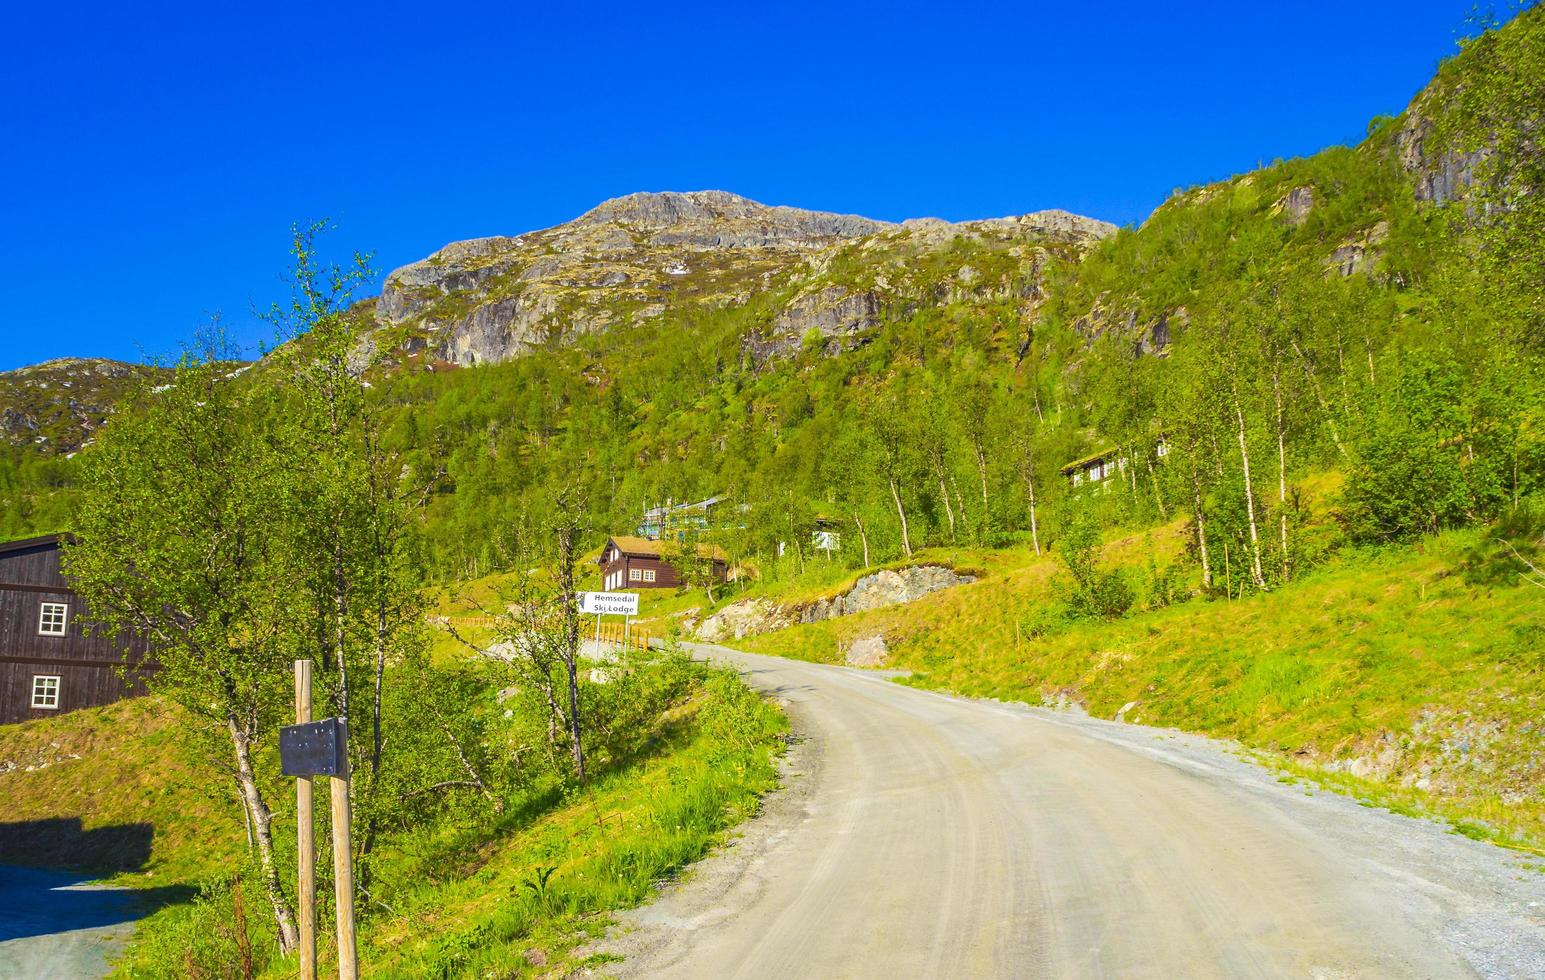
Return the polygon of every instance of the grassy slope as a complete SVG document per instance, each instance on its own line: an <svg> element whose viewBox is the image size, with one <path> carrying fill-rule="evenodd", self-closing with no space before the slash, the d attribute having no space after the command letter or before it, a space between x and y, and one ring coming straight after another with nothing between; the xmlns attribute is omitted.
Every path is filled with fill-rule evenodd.
<svg viewBox="0 0 1545 980"><path fill-rule="evenodd" d="M158 698L144 698L0 728L0 862L140 873L131 876L147 884L192 880L202 869L230 862L241 850L243 830L232 790L195 767L186 748L174 736L181 712ZM148 824L152 833L147 861L135 825Z"/></svg>
<svg viewBox="0 0 1545 980"><path fill-rule="evenodd" d="M727 674L699 667L691 696L658 718L646 754L602 770L587 793L566 795L550 782L532 786L509 800L504 816L477 826L444 824L384 842L375 906L361 922L361 957L370 975L413 977L528 973L564 963L569 949L604 922L604 911L644 901L654 883L696 858L756 808L759 797L775 784L774 758L781 748L782 716ZM174 733L180 712L156 697L0 728L0 862L77 867L116 875L120 882L156 891L157 904L171 901L146 920L119 971L124 976L217 975L234 968L238 917L229 895L194 898L196 884L227 878L243 866L243 827L225 784L194 763ZM264 975L262 946L271 941L259 892L247 886L243 911L261 975L291 976L294 962L272 960ZM285 861L293 842L287 794L273 797ZM154 832L148 861L139 868L143 836L110 828L148 823ZM320 933L325 947L330 935L324 905ZM542 868L554 868L543 889L536 889Z"/></svg>
<svg viewBox="0 0 1545 980"><path fill-rule="evenodd" d="M565 791L548 779L508 797L504 815L474 824L446 822L382 840L374 895L361 909L360 954L365 974L390 977L515 976L569 969L572 949L607 922L604 912L643 901L655 883L701 855L757 806L758 798L775 785L774 758L782 747L783 717L728 674L697 666L693 694L658 718L645 754L600 770L588 792ZM240 913L231 892L212 893L164 908L144 922L117 975L137 977L226 975L239 962L242 936L256 948L256 976L293 976L294 961L274 959L262 896L249 880L241 890ZM333 969L329 896L323 894L318 911L321 971ZM190 881L230 875L240 862L203 860L195 845L186 858L196 869Z"/></svg>
<svg viewBox="0 0 1545 980"><path fill-rule="evenodd" d="M1541 655L1545 594L1525 585L1469 585L1457 569L1473 534L1448 534L1413 547L1342 555L1279 592L1235 602L1197 600L1108 622L1044 628L1040 610L1054 601L1055 564L1017 551L967 559L987 572L985 580L896 607L747 638L738 645L756 651L836 663L854 637L884 634L895 665L916 672L910 683L980 696L1040 703L1080 703L1096 716L1111 717L1128 704L1127 719L1229 737L1335 784L1405 810L1445 815L1463 832L1537 849L1545 844L1545 666ZM1176 527L1111 543L1108 558L1129 565L1179 550Z"/></svg>

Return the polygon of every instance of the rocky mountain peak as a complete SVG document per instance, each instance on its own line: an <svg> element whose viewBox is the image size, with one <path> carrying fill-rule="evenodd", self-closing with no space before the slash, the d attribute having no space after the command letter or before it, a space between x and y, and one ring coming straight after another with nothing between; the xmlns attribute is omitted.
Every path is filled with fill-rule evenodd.
<svg viewBox="0 0 1545 980"><path fill-rule="evenodd" d="M841 239L861 237L894 227L889 223L862 217L779 206L769 206L720 189L688 192L640 192L606 201L570 224L584 227L613 222L644 233L654 244L684 244L702 247L819 247Z"/></svg>
<svg viewBox="0 0 1545 980"><path fill-rule="evenodd" d="M757 350L759 357L780 355L798 347L812 330L849 346L875 321L886 302L936 301L931 292L910 281L912 260L965 236L990 251L1014 250L1032 278L1041 262L1032 253L1040 246L1078 250L1114 232L1113 225L1059 211L955 224L934 219L898 224L859 216L768 205L720 189L684 192L640 192L608 200L570 222L513 237L489 237L449 244L427 258L391 272L370 314L381 329L367 339L361 357L386 349L395 360L468 365L505 360L546 346L568 344L578 336L642 324L677 308L710 310L741 306L760 293L789 287L794 297ZM850 247L889 287L824 281L833 254ZM942 295L1002 290L1006 267L982 282L972 266Z"/></svg>

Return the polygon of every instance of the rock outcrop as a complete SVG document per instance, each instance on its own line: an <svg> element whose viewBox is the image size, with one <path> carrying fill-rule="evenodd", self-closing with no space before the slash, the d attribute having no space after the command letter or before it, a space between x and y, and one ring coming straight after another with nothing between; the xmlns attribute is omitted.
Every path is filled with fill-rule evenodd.
<svg viewBox="0 0 1545 980"><path fill-rule="evenodd" d="M783 605L759 598L732 603L704 620L697 630L698 637L710 643L778 630L799 623L811 623L914 601L935 591L975 581L975 576L961 574L942 566L913 566L897 570L882 570L859 578L848 592L802 605Z"/></svg>
<svg viewBox="0 0 1545 980"><path fill-rule="evenodd" d="M799 622L808 623L914 601L935 591L976 581L974 576L959 574L944 566L914 566L894 571L883 570L858 579L851 590L845 594L811 603L800 611Z"/></svg>
<svg viewBox="0 0 1545 980"><path fill-rule="evenodd" d="M868 667L881 667L888 663L889 657L888 648L883 635L876 634L855 639L849 646L845 655L845 661L849 666Z"/></svg>
<svg viewBox="0 0 1545 980"><path fill-rule="evenodd" d="M765 335L748 337L745 346L758 362L792 353L808 343L818 343L829 353L852 349L861 343L860 335L877 324L880 308L879 300L873 292L852 292L841 286L830 286L797 297L778 314Z"/></svg>
<svg viewBox="0 0 1545 980"><path fill-rule="evenodd" d="M29 445L45 453L71 454L86 444L131 390L144 379L163 373L162 369L99 358L63 358L0 373L0 437L15 445Z"/></svg>
<svg viewBox="0 0 1545 980"><path fill-rule="evenodd" d="M733 603L706 618L697 628L697 638L709 642L718 642L782 629L798 621L795 615L781 606L764 599L752 599Z"/></svg>

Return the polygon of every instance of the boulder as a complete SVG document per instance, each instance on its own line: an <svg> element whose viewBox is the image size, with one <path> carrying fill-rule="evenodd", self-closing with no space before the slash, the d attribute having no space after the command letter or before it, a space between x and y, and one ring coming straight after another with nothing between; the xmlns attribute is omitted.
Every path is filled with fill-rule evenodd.
<svg viewBox="0 0 1545 980"><path fill-rule="evenodd" d="M877 634L855 639L849 646L844 660L849 666L866 667L882 667L888 662L888 649L883 635Z"/></svg>

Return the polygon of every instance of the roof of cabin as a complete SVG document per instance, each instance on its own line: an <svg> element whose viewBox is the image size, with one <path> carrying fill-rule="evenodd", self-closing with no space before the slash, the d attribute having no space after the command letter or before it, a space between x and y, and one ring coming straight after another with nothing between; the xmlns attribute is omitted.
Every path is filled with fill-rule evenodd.
<svg viewBox="0 0 1545 980"><path fill-rule="evenodd" d="M0 554L29 549L41 546L58 545L60 541L61 535L55 534L50 534L23 539L6 542L0 542Z"/></svg>
<svg viewBox="0 0 1545 980"><path fill-rule="evenodd" d="M1076 470L1107 459L1117 452L1116 447L1110 447L1066 464L1061 468L1060 472L1066 474Z"/></svg>
<svg viewBox="0 0 1545 980"><path fill-rule="evenodd" d="M666 506L660 506L649 509L644 512L645 519L661 517L668 513L677 513L700 509L705 510L722 501L724 496L714 496L697 502L677 504Z"/></svg>
<svg viewBox="0 0 1545 980"><path fill-rule="evenodd" d="M666 543L662 541L626 535L619 535L608 538L608 545L615 545L620 552L630 556L659 558L664 556ZM716 546L701 543L696 545L697 554L727 562L727 554ZM608 549L602 548L602 563Z"/></svg>

